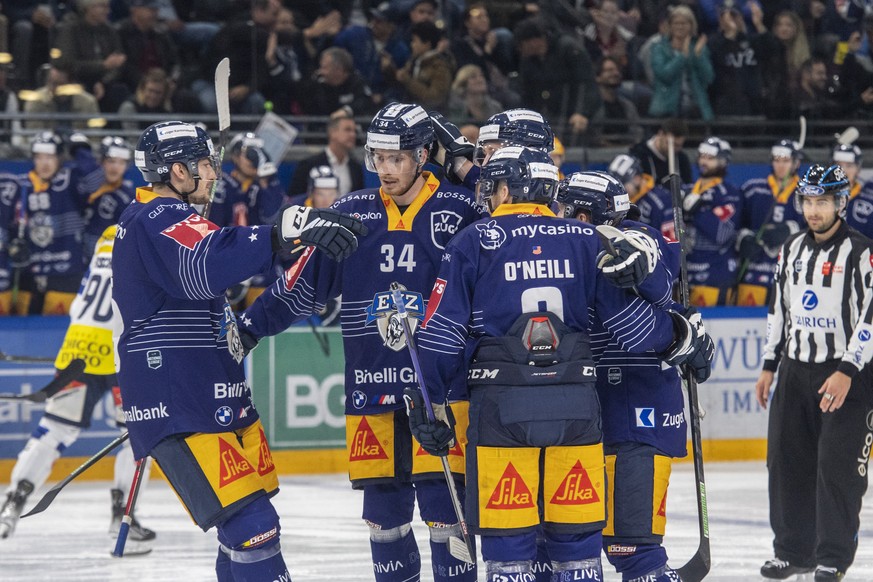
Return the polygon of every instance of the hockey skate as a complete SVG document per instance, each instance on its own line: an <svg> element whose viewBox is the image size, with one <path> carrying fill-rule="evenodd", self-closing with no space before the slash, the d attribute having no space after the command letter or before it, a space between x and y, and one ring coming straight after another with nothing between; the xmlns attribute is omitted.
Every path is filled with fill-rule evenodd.
<svg viewBox="0 0 873 582"><path fill-rule="evenodd" d="M823 566L819 565L815 570L814 579L815 582L829 582L842 580L845 574L836 568Z"/></svg>
<svg viewBox="0 0 873 582"><path fill-rule="evenodd" d="M812 572L815 568L798 566L778 558L774 558L766 561L761 568L760 572L763 577L773 579L786 579L797 574L807 573Z"/></svg>
<svg viewBox="0 0 873 582"><path fill-rule="evenodd" d="M7 498L0 511L0 539L4 539L9 537L13 534L28 496L33 492L34 486L30 481L24 480L20 480L14 492L7 493Z"/></svg>
<svg viewBox="0 0 873 582"><path fill-rule="evenodd" d="M156 533L140 524L134 515L132 516L124 551L124 555L143 555L151 552ZM112 518L109 530L109 534L115 539L117 538L125 511L124 500L124 492L118 489L111 489L112 511Z"/></svg>

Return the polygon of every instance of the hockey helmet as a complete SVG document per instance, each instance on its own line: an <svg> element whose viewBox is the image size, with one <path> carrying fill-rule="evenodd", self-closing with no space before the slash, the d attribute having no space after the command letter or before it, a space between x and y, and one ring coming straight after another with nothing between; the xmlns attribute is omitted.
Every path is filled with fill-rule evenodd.
<svg viewBox="0 0 873 582"><path fill-rule="evenodd" d="M501 147L512 146L521 146L543 150L547 153L555 150L555 140L553 131L540 113L529 109L518 108L505 111L491 116L480 129L476 149L474 153L474 163L482 166L488 155L494 153L493 148L489 149L486 145L495 143Z"/></svg>
<svg viewBox="0 0 873 582"><path fill-rule="evenodd" d="M419 165L419 169L427 160L422 154L429 153L430 148L436 139L431 119L422 107L415 104L393 103L382 108L373 118L367 132L367 141L365 147L367 169L373 172L377 172L373 159L373 151L377 149L394 150L410 150L414 152L414 158Z"/></svg>
<svg viewBox="0 0 873 582"><path fill-rule="evenodd" d="M537 149L515 146L499 149L482 168L476 189L478 202L483 205L496 193L499 182L506 181L513 203L530 202L541 204L549 204L553 201L558 180L558 169L552 162L547 152Z"/></svg>
<svg viewBox="0 0 873 582"><path fill-rule="evenodd" d="M790 158L793 160L802 160L803 155L800 144L789 139L782 139L771 147L771 160L778 158Z"/></svg>
<svg viewBox="0 0 873 582"><path fill-rule="evenodd" d="M135 151L135 165L141 172L146 182L155 183L169 182L171 164L178 163L185 164L194 179L199 179L198 162L207 157L213 160L215 152L212 141L204 129L197 126L179 121L169 121L153 124L145 130L140 138Z"/></svg>
<svg viewBox="0 0 873 582"><path fill-rule="evenodd" d="M333 172L330 166L324 165L312 167L309 174L307 193L311 193L316 189L330 189L339 190L339 179Z"/></svg>
<svg viewBox="0 0 873 582"><path fill-rule="evenodd" d="M620 154L613 159L608 168L608 173L617 179L623 184L629 183L637 176L643 173L642 165L636 157L626 154Z"/></svg>
<svg viewBox="0 0 873 582"><path fill-rule="evenodd" d="M31 142L30 150L32 154L46 154L60 156L63 154L63 139L56 133L52 131L42 131L35 135Z"/></svg>
<svg viewBox="0 0 873 582"><path fill-rule="evenodd" d="M629 196L621 181L609 173L594 171L575 172L558 183L557 201L563 205L564 218L574 218L584 209L591 217L591 222L596 225L606 224L617 226L625 217L630 207Z"/></svg>
<svg viewBox="0 0 873 582"><path fill-rule="evenodd" d="M832 161L836 163L840 162L857 164L858 166L862 166L863 157L861 149L857 145L851 144L838 144L833 148L832 155Z"/></svg>
<svg viewBox="0 0 873 582"><path fill-rule="evenodd" d="M100 147L100 155L102 159L109 158L115 158L127 161L131 160L131 153L132 149L130 145L124 138L117 136L106 136L101 140Z"/></svg>
<svg viewBox="0 0 873 582"><path fill-rule="evenodd" d="M716 158L726 166L731 163L732 153L731 147L728 141L712 136L707 138L698 146L698 155L708 155Z"/></svg>
<svg viewBox="0 0 873 582"><path fill-rule="evenodd" d="M842 214L848 202L850 184L844 171L840 166L835 164L828 167L818 164L814 164L806 172L800 180L796 189L794 200L796 210L801 213L804 196L815 197L832 194L838 211Z"/></svg>
<svg viewBox="0 0 873 582"><path fill-rule="evenodd" d="M230 156L235 156L241 154L244 148L251 147L264 148L264 141L253 132L245 132L238 134L233 138L228 146L228 151Z"/></svg>

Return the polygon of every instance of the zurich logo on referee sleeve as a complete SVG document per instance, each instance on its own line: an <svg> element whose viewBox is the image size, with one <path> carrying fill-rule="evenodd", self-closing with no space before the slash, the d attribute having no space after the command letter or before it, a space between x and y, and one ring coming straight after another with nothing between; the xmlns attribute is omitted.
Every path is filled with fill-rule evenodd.
<svg viewBox="0 0 873 582"><path fill-rule="evenodd" d="M637 427L650 428L654 428L655 426L654 418L655 408L635 408L636 424Z"/></svg>
<svg viewBox="0 0 873 582"><path fill-rule="evenodd" d="M802 300L802 305L804 309L808 311L816 308L818 304L818 299L815 293L811 290L807 290L803 293Z"/></svg>

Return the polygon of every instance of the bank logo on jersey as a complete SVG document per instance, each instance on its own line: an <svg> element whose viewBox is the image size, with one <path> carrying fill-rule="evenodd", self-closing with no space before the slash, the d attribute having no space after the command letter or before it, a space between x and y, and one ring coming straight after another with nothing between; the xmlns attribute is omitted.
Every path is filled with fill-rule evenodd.
<svg viewBox="0 0 873 582"><path fill-rule="evenodd" d="M533 495L521 476L511 462L509 462L490 497L486 507L490 509L505 510L522 509L534 507Z"/></svg>
<svg viewBox="0 0 873 582"><path fill-rule="evenodd" d="M463 221L463 217L454 211L444 210L431 213L431 236L433 244L439 249L444 250L447 243L459 230Z"/></svg>
<svg viewBox="0 0 873 582"><path fill-rule="evenodd" d="M486 250L495 250L501 246L506 240L507 236L504 230L497 224L495 220L491 220L486 223L478 223L474 226L479 233L481 247Z"/></svg>
<svg viewBox="0 0 873 582"><path fill-rule="evenodd" d="M803 293L802 300L802 305L805 310L810 311L816 308L818 304L818 299L815 293L812 290L808 290Z"/></svg>
<svg viewBox="0 0 873 582"><path fill-rule="evenodd" d="M247 475L254 473L255 471L251 464L230 444L219 436L219 454L220 458L219 469L219 488L222 488Z"/></svg>
<svg viewBox="0 0 873 582"><path fill-rule="evenodd" d="M406 347L406 340L401 319L397 313L391 290L376 293L371 304L367 309L367 317L365 325L376 322L378 330L385 346L395 351L403 351ZM407 318L410 328L410 332L414 334L424 314L423 300L420 293L408 291L401 285L403 299L409 317Z"/></svg>
<svg viewBox="0 0 873 582"><path fill-rule="evenodd" d="M636 426L644 428L655 428L655 423L654 418L655 412L655 408L635 408Z"/></svg>
<svg viewBox="0 0 873 582"><path fill-rule="evenodd" d="M552 498L550 503L557 505L581 505L600 502L600 498L597 493L586 470L578 459L576 463L565 476Z"/></svg>
<svg viewBox="0 0 873 582"><path fill-rule="evenodd" d="M362 417L361 421L358 426L351 443L349 461L364 461L380 459L388 459L387 455L370 425L366 417Z"/></svg>
<svg viewBox="0 0 873 582"><path fill-rule="evenodd" d="M193 213L185 219L164 229L161 234L174 240L180 245L192 250L196 245L213 231L220 230L218 226L195 213Z"/></svg>

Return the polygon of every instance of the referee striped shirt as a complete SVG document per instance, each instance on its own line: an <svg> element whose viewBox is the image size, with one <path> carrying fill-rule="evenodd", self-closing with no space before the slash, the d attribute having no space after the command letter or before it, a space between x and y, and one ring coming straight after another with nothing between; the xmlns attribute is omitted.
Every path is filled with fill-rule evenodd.
<svg viewBox="0 0 873 582"><path fill-rule="evenodd" d="M852 377L873 357L873 258L870 253L873 242L842 222L834 236L822 244L817 243L809 229L791 236L784 244L778 259L767 323L767 340L764 353L764 369L775 372L781 357L808 363L818 363L839 360L838 370Z"/></svg>

